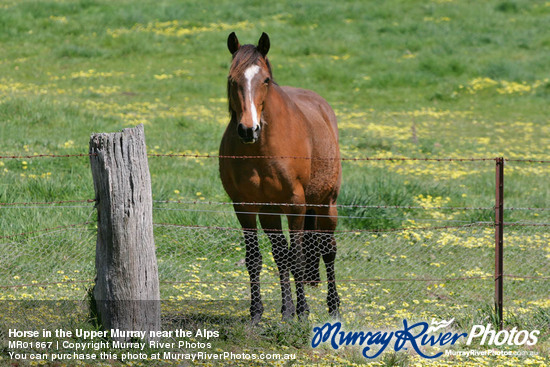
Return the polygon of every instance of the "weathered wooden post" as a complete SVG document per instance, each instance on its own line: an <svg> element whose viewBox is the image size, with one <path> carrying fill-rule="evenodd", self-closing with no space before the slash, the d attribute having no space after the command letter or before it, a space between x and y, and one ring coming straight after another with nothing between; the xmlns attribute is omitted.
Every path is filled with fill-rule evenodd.
<svg viewBox="0 0 550 367"><path fill-rule="evenodd" d="M157 265L153 233L151 180L148 165L143 124L133 128L129 128L117 133L101 134L92 134L90 141L90 158L98 212L98 228L96 248L96 279L93 296L99 320L104 330L137 331L145 331L148 337L149 331L160 330L160 296ZM132 335L123 333L110 336L117 340L130 340Z"/></svg>

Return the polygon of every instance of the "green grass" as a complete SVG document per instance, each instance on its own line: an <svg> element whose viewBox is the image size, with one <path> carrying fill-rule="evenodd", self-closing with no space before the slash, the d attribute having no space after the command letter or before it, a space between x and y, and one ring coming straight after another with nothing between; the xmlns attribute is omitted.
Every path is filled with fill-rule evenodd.
<svg viewBox="0 0 550 367"><path fill-rule="evenodd" d="M149 153L216 153L228 119L225 83L230 61L225 38L234 30L242 43L255 43L264 30L271 38L270 58L277 83L313 89L328 100L339 118L341 151L344 157L494 158L549 160L550 39L546 30L550 17L548 1L383 1L369 2L341 1L210 1L30 1L0 0L0 155L86 154L91 133L112 132L144 122ZM465 230L396 232L385 236L342 234L337 270L341 279L488 276L486 280L426 284L419 282L377 282L340 284L346 323L354 327L398 325L399 318L453 318L465 329L492 317L492 228L474 227ZM494 221L494 162L411 162L393 161L344 162L343 183L338 203L374 206L485 207L481 210L341 208L339 230L387 229L405 227L453 225ZM0 221L2 286L62 281L62 285L4 289L3 298L82 299L93 277L94 227L95 212L91 203L0 206ZM161 280L184 282L195 276L204 281L227 280L226 288L164 283L163 300L248 299L243 247L238 232L198 234L176 227L155 227ZM88 157L0 159L0 203L45 202L94 199ZM190 311L192 324L220 325L229 334L218 347L241 349L252 336L266 351L286 347L305 356L303 360L329 364L343 363L328 349L317 354L307 347L307 325L279 325L277 276L267 241L263 240L265 297L275 300L261 328L232 327L246 319L247 303L239 303L235 318ZM214 159L149 157L155 201L227 202ZM548 329L547 279L505 278L506 327ZM506 227L505 270L510 275L548 277L548 227ZM505 207L547 208L550 202L549 163L506 162ZM153 221L166 224L238 227L230 205L188 205L156 202ZM550 223L550 211L514 210L505 213L506 222ZM324 287L307 290L315 312L310 322L324 321ZM400 353L384 356L380 365L411 365L418 360ZM165 322L177 326L182 310L166 307ZM338 354L350 363L365 362L354 350ZM536 348L547 359L548 332ZM25 233L74 224L78 227L18 236ZM483 363L496 366L505 362L487 358ZM81 313L74 323L88 325Z"/></svg>

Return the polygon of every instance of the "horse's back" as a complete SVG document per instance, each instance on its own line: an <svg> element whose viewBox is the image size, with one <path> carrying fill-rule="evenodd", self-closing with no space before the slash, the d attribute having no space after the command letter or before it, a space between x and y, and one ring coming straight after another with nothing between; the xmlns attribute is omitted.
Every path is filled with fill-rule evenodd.
<svg viewBox="0 0 550 367"><path fill-rule="evenodd" d="M285 86L282 87L282 89L298 107L302 112L309 123L313 125L312 128L324 128L317 125L327 124L327 126L334 135L337 144L338 134L337 120L334 112L326 100L316 93L310 90Z"/></svg>

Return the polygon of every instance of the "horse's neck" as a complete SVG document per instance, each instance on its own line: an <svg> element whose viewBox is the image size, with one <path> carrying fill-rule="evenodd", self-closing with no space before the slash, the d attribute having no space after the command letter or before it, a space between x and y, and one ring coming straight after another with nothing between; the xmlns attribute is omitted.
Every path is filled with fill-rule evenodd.
<svg viewBox="0 0 550 367"><path fill-rule="evenodd" d="M266 111L265 116L265 122L273 128L280 127L284 126L277 126L289 121L289 111L297 107L280 85L274 84L271 87L267 95L264 107Z"/></svg>
<svg viewBox="0 0 550 367"><path fill-rule="evenodd" d="M262 150L262 154L288 155L288 152L294 152L301 149L299 146L309 146L304 142L309 139L308 133L307 120L300 109L298 104L292 98L291 94L288 94L284 87L273 85L269 91L264 104L263 122L261 139L265 139L259 148Z"/></svg>

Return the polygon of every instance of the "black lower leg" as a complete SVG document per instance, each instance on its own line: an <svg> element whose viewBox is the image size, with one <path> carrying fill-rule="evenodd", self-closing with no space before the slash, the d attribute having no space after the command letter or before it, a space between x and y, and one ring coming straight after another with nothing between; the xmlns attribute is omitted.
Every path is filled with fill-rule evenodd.
<svg viewBox="0 0 550 367"><path fill-rule="evenodd" d="M329 314L333 317L339 317L340 298L339 297L336 286L335 273L334 265L336 254L336 250L331 252L323 255L323 260L325 263L327 276L328 290L327 299L327 303Z"/></svg>
<svg viewBox="0 0 550 367"><path fill-rule="evenodd" d="M264 310L261 298L260 287L260 274L262 266L262 256L260 251L256 231L245 231L244 238L245 238L246 254L245 260L250 280L251 300L250 311L252 322L255 323L259 322L262 316Z"/></svg>
<svg viewBox="0 0 550 367"><path fill-rule="evenodd" d="M280 233L270 233L269 237L272 244L272 250L274 258L278 268L281 288L281 293L282 303L281 312L284 319L289 319L293 317L295 313L295 307L293 302L290 284L290 279L291 257L287 241L284 234Z"/></svg>
<svg viewBox="0 0 550 367"><path fill-rule="evenodd" d="M303 317L309 315L309 307L306 299L304 287L305 279L304 275L305 261L302 244L302 232L291 233L291 255L293 260L292 265L292 273L294 277L296 287L297 305L296 312L297 310L297 315Z"/></svg>

